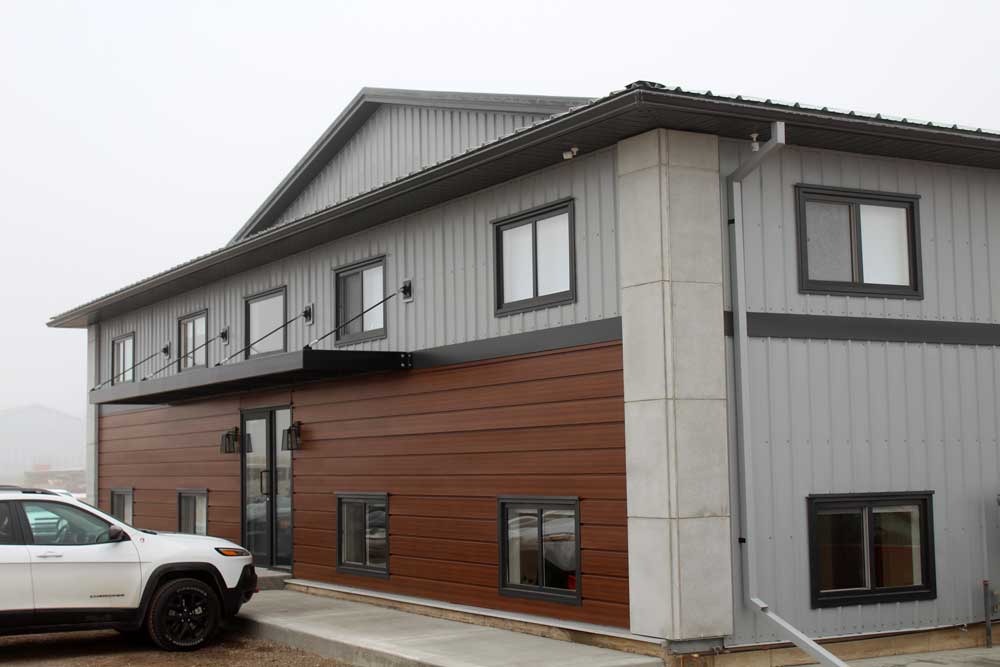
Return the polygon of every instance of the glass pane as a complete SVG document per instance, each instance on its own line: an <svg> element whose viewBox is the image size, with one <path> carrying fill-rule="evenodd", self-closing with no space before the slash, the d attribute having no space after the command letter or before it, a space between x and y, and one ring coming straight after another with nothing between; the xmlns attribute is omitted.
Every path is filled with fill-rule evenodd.
<svg viewBox="0 0 1000 667"><path fill-rule="evenodd" d="M819 512L816 519L816 537L819 553L819 581L821 591L868 588L867 546L865 525L866 521L865 511L858 509L847 510L827 510Z"/></svg>
<svg viewBox="0 0 1000 667"><path fill-rule="evenodd" d="M108 542L108 523L86 511L60 503L24 502L22 506L27 516L34 543L38 545L82 545Z"/></svg>
<svg viewBox="0 0 1000 667"><path fill-rule="evenodd" d="M13 525L13 516L8 503L0 503L0 545L8 545L14 543Z"/></svg>
<svg viewBox="0 0 1000 667"><path fill-rule="evenodd" d="M243 447L244 453L245 523L246 542L244 546L251 552L258 563L270 564L271 560L269 525L270 501L268 493L267 422L266 418L246 419L244 426L245 431Z"/></svg>
<svg viewBox="0 0 1000 667"><path fill-rule="evenodd" d="M122 362L123 376L124 381L132 381L134 378L134 338L129 337L123 341L123 358Z"/></svg>
<svg viewBox="0 0 1000 667"><path fill-rule="evenodd" d="M207 496L199 494L184 494L181 496L180 507L181 514L180 531L183 533L202 535L207 535Z"/></svg>
<svg viewBox="0 0 1000 667"><path fill-rule="evenodd" d="M813 280L851 282L853 278L849 205L836 203L811 201L806 203L806 222L808 265L808 277Z"/></svg>
<svg viewBox="0 0 1000 667"><path fill-rule="evenodd" d="M284 297L283 293L249 302L249 338L248 342L252 342L279 327L284 323ZM253 345L249 351L251 355L284 350L284 330L278 330Z"/></svg>
<svg viewBox="0 0 1000 667"><path fill-rule="evenodd" d="M274 420L278 446L275 447L275 497L275 566L292 567L292 494L292 452L288 450L281 450L280 439L291 423L291 412L285 408L274 412Z"/></svg>
<svg viewBox="0 0 1000 667"><path fill-rule="evenodd" d="M503 299L505 304L534 297L533 270L532 224L526 224L502 230L502 261Z"/></svg>
<svg viewBox="0 0 1000 667"><path fill-rule="evenodd" d="M363 310L370 308L384 299L384 286L383 265L369 267L362 272L363 290ZM371 331L381 329L384 325L384 305L379 305L363 315L363 331Z"/></svg>
<svg viewBox="0 0 1000 667"><path fill-rule="evenodd" d="M365 565L366 547L365 547L366 527L365 503L360 501L343 500L340 508L343 515L340 520L341 524L341 563L359 565Z"/></svg>
<svg viewBox="0 0 1000 667"><path fill-rule="evenodd" d="M571 509L543 509L543 537L544 587L571 590L576 590L577 585L576 573L577 569L576 548L576 512Z"/></svg>
<svg viewBox="0 0 1000 667"><path fill-rule="evenodd" d="M387 553L387 515L385 503L379 502L367 503L367 527L366 532L367 554L367 564L372 567L381 568L386 567Z"/></svg>
<svg viewBox="0 0 1000 667"><path fill-rule="evenodd" d="M537 293L540 296L568 291L570 287L569 214L563 213L554 217L538 221L536 233L537 241L538 286Z"/></svg>
<svg viewBox="0 0 1000 667"><path fill-rule="evenodd" d="M116 492L112 492L112 508L111 515L119 520L130 524L132 519L131 514L131 495L128 493Z"/></svg>
<svg viewBox="0 0 1000 667"><path fill-rule="evenodd" d="M538 569L538 511L532 508L509 508L507 512L507 565L507 583L512 584L535 586L541 584Z"/></svg>
<svg viewBox="0 0 1000 667"><path fill-rule="evenodd" d="M860 205L860 214L862 270L864 282L869 284L910 285L907 208L870 205Z"/></svg>
<svg viewBox="0 0 1000 667"><path fill-rule="evenodd" d="M180 532L185 533L194 533L196 517L195 497L191 495L182 495L180 499Z"/></svg>
<svg viewBox="0 0 1000 667"><path fill-rule="evenodd" d="M357 318L363 310L363 281L361 272L344 275L339 277L340 283L339 297L340 303L338 325L345 325L339 330L339 335L346 336L362 333L363 318Z"/></svg>
<svg viewBox="0 0 1000 667"><path fill-rule="evenodd" d="M194 351L194 362L196 366L202 366L206 364L207 357L206 336L206 330L207 324L206 317L199 317L194 320Z"/></svg>
<svg viewBox="0 0 1000 667"><path fill-rule="evenodd" d="M914 506L882 507L873 508L874 553L875 587L880 588L922 585L920 507Z"/></svg>

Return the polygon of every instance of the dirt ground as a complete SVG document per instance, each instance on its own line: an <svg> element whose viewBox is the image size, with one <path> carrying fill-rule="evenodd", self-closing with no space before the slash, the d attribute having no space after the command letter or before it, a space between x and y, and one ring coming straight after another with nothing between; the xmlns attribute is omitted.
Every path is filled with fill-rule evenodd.
<svg viewBox="0 0 1000 667"><path fill-rule="evenodd" d="M198 651L185 653L168 653L156 649L148 640L124 637L113 631L101 631L0 637L0 662L6 667L269 667L347 667L344 663L265 641L240 637L238 631L223 632L212 645Z"/></svg>

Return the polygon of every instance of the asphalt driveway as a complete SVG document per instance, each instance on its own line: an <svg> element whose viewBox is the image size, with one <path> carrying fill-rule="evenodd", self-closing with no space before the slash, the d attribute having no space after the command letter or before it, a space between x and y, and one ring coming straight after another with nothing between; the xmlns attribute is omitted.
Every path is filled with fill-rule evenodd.
<svg viewBox="0 0 1000 667"><path fill-rule="evenodd" d="M4 637L0 637L0 656L5 667L185 667L338 667L346 667L343 663L270 642L242 637L239 632L231 630L223 633L215 643L199 651L187 653L169 653L158 650L148 640L124 637L113 631L84 632Z"/></svg>

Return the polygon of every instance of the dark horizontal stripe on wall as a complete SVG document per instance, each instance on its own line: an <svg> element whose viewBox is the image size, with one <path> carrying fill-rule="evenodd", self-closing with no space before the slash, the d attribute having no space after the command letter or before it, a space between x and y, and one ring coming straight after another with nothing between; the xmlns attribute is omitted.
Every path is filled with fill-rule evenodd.
<svg viewBox="0 0 1000 667"><path fill-rule="evenodd" d="M413 353L413 368L423 368L538 352L595 343L622 340L622 325L620 317L588 322L456 344L421 350Z"/></svg>
<svg viewBox="0 0 1000 667"><path fill-rule="evenodd" d="M753 337L871 341L965 345L1000 346L1000 325L996 324L898 319L767 313L751 313L747 314L748 336Z"/></svg>

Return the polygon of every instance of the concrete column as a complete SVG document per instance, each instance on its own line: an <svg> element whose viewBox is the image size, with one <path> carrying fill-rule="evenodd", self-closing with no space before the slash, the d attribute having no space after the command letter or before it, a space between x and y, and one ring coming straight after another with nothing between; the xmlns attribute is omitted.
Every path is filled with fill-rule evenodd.
<svg viewBox="0 0 1000 667"><path fill-rule="evenodd" d="M99 406L90 404L88 399L85 395L86 433L85 471L87 500L97 507L99 501L98 490L98 449L99 427ZM100 383L100 366L101 362L100 345L100 324L88 325L87 336L87 390Z"/></svg>
<svg viewBox="0 0 1000 667"><path fill-rule="evenodd" d="M723 310L723 255L718 140L716 136L657 129L619 142L617 149L618 212L624 364L630 605L632 632L676 641L719 637L732 634L733 606Z"/></svg>

